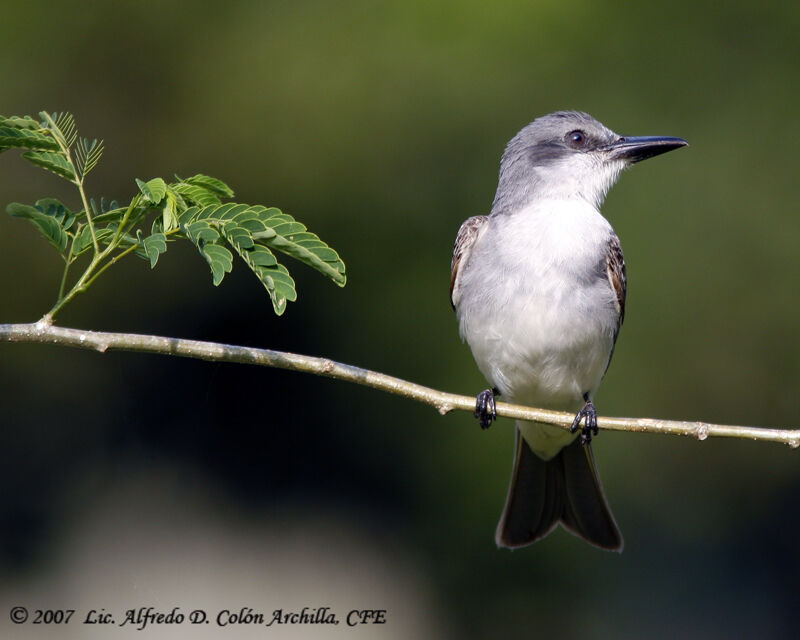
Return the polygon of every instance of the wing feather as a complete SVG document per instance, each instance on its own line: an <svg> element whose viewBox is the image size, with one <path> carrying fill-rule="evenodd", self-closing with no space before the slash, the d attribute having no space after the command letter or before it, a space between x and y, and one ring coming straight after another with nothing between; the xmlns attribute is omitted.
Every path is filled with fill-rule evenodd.
<svg viewBox="0 0 800 640"><path fill-rule="evenodd" d="M450 300L454 310L458 296L458 277L462 266L466 264L469 255L476 239L488 220L488 216L474 216L469 218L461 225L455 241L451 265Z"/></svg>
<svg viewBox="0 0 800 640"><path fill-rule="evenodd" d="M625 262L619 240L616 234L612 234L608 246L606 257L606 267L608 280L612 288L616 295L617 305L619 316L617 327L613 337L615 342L624 318L627 282Z"/></svg>

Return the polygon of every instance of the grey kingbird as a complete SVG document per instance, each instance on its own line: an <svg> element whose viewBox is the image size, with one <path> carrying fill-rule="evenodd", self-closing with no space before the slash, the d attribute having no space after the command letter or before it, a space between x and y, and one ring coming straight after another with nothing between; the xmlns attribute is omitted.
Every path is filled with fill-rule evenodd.
<svg viewBox="0 0 800 640"><path fill-rule="evenodd" d="M548 114L527 125L508 143L501 160L498 187L489 216L473 216L463 223L456 239L451 266L451 302L456 312L461 337L468 343L476 363L492 388L477 394L476 415L485 429L495 417L495 394L512 402L558 410L578 411L570 430L537 423L517 421L514 463L506 503L495 535L498 547L519 548L543 538L559 524L599 548L622 551L623 539L606 500L591 450L591 436L597 434L597 414L591 400L608 367L625 311L626 271L619 239L598 209L609 190L626 166L689 144L677 137L630 137L618 135L584 112L567 111Z"/></svg>

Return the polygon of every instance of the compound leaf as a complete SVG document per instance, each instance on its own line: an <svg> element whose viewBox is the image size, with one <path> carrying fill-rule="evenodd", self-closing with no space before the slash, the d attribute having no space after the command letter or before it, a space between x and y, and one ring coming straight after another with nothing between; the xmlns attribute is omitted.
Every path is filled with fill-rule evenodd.
<svg viewBox="0 0 800 640"><path fill-rule="evenodd" d="M53 135L64 147L68 148L73 145L77 137L77 130L74 118L70 112L63 112L50 114L46 112L40 112L40 115L43 119L45 124L51 131Z"/></svg>
<svg viewBox="0 0 800 640"><path fill-rule="evenodd" d="M90 144L87 138L79 138L75 150L75 166L83 179L97 164L103 152L103 140L98 142L95 138Z"/></svg>
<svg viewBox="0 0 800 640"><path fill-rule="evenodd" d="M128 207L120 207L116 200L106 201L105 197L101 197L99 207L97 203L93 198L89 201L93 216L93 221L96 225L105 222L111 222L121 220Z"/></svg>
<svg viewBox="0 0 800 640"><path fill-rule="evenodd" d="M167 186L163 179L159 178L155 178L145 182L135 179L141 193L147 201L154 205L160 203L166 194Z"/></svg>
<svg viewBox="0 0 800 640"><path fill-rule="evenodd" d="M185 237L193 243L209 265L215 287L232 271L234 251L264 286L278 315L284 312L288 302L297 299L295 283L285 266L278 262L275 251L290 256L321 272L341 287L346 283L345 265L335 251L298 221L278 209L222 201L234 197L234 191L221 180L200 173L168 185L163 179L136 180L139 193L126 208L115 202L89 200L89 211L72 212L60 201L50 198L37 201L35 206L13 203L7 207L11 215L28 219L68 262L94 246L88 220L92 221L97 243L126 249L149 261L152 269L167 248L167 236ZM42 111L41 122L29 117L0 117L0 152L10 148L27 149L22 155L28 161L69 180L79 187L84 201L83 180L97 164L103 152L103 142L79 137L73 116L66 112L52 114ZM137 225L155 209L161 212L150 224L151 235L144 237Z"/></svg>
<svg viewBox="0 0 800 640"><path fill-rule="evenodd" d="M77 256L93 247L91 232L88 226L84 226L77 234L72 247L72 255Z"/></svg>
<svg viewBox="0 0 800 640"><path fill-rule="evenodd" d="M234 197L234 192L229 186L220 180L203 174L198 174L182 181L187 184L197 186L213 193L220 198L230 198Z"/></svg>
<svg viewBox="0 0 800 640"><path fill-rule="evenodd" d="M74 242L72 246L72 255L77 256L83 253L93 247L91 232L88 226L83 226L77 234ZM107 227L102 229L96 229L95 234L98 243L103 244L108 243L116 232L116 228L112 227Z"/></svg>
<svg viewBox="0 0 800 640"><path fill-rule="evenodd" d="M171 185L171 188L177 193L181 195L186 202L194 205L205 206L217 204L221 203L220 199L216 193L203 187L182 182Z"/></svg>
<svg viewBox="0 0 800 640"><path fill-rule="evenodd" d="M344 286L346 279L345 266L336 252L303 225L290 216L275 208L231 203L200 208L193 207L185 211L180 220L183 225L190 220L207 222L209 226L217 227L221 229L230 221L235 222L240 234L246 232L250 235L253 241L291 256L318 270L340 286Z"/></svg>
<svg viewBox="0 0 800 640"><path fill-rule="evenodd" d="M65 256L69 238L68 232L63 228L61 223L64 218L59 219L60 213L54 212L54 215L50 215L36 207L19 203L12 203L7 206L8 213L15 217L22 218L29 220L48 241L53 246L60 252L62 256Z"/></svg>
<svg viewBox="0 0 800 640"><path fill-rule="evenodd" d="M11 148L26 148L36 150L46 150L55 151L59 149L58 144L54 138L39 131L26 128L0 125L0 147ZM5 121L9 122L10 118Z"/></svg>
<svg viewBox="0 0 800 640"><path fill-rule="evenodd" d="M251 248L243 248L236 246L237 252L265 288L270 296L276 315L282 315L285 310L288 301L293 301L297 300L297 295L294 281L285 267L277 262L276 258L269 249L261 245L254 244Z"/></svg>
<svg viewBox="0 0 800 640"><path fill-rule="evenodd" d="M62 154L44 151L29 151L22 154L22 157L34 164L69 180L75 183L76 177L74 167Z"/></svg>
<svg viewBox="0 0 800 640"><path fill-rule="evenodd" d="M292 217L275 208L268 208L261 206L251 208L266 228L265 232L254 232L254 239L295 258L324 274L340 286L344 286L346 282L346 276L345 265L336 252L325 243L315 234L307 231L305 226L297 221Z"/></svg>
<svg viewBox="0 0 800 640"><path fill-rule="evenodd" d="M216 287L221 283L225 274L232 272L233 261L233 257L230 251L224 247L218 244L209 243L198 247L210 266L213 278L213 283Z"/></svg>
<svg viewBox="0 0 800 640"><path fill-rule="evenodd" d="M118 207L107 211L93 217L93 223L98 224L104 222L108 222L117 221L121 219L124 215L128 207Z"/></svg>
<svg viewBox="0 0 800 640"><path fill-rule="evenodd" d="M21 117L17 116L6 117L0 116L0 126L7 126L25 129L40 129L41 125L38 121L31 117L26 115Z"/></svg>
<svg viewBox="0 0 800 640"><path fill-rule="evenodd" d="M187 237L197 245L216 242L221 235L205 221L196 221L185 226L185 230Z"/></svg>
<svg viewBox="0 0 800 640"><path fill-rule="evenodd" d="M55 198L44 198L36 201L34 206L42 212L54 218L64 230L68 230L73 224L76 218L76 214L72 212L59 200Z"/></svg>
<svg viewBox="0 0 800 640"><path fill-rule="evenodd" d="M213 283L216 286L220 284L225 274L232 271L233 257L229 250L217 243L221 237L218 231L205 221L201 220L189 224L184 227L186 235L195 245L208 263L212 271Z"/></svg>
<svg viewBox="0 0 800 640"><path fill-rule="evenodd" d="M166 252L167 248L166 236L162 233L155 233L144 238L139 238L140 248L133 252L142 257L149 260L151 268L154 268L160 255Z"/></svg>
<svg viewBox="0 0 800 640"><path fill-rule="evenodd" d="M181 205L180 196L171 189L167 187L166 192L166 196L162 212L162 228L167 231L169 231L178 228L178 212Z"/></svg>
<svg viewBox="0 0 800 640"><path fill-rule="evenodd" d="M275 208L234 203L190 207L179 216L179 222L184 233L199 247L219 246L223 240L234 249L268 291L275 311L279 315L283 313L287 302L296 300L297 295L294 281L285 267L278 263L272 250L277 250L315 268L341 286L346 283L345 266L336 252L292 217Z"/></svg>

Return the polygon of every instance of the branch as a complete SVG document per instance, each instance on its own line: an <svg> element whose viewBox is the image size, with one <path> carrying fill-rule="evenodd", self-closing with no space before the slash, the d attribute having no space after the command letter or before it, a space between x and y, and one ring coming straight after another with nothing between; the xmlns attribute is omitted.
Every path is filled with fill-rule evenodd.
<svg viewBox="0 0 800 640"><path fill-rule="evenodd" d="M100 351L115 350L154 353L207 360L259 365L304 372L352 382L415 400L433 406L443 415L454 410L474 412L475 397L443 392L380 373L323 358L270 350L208 342L146 335L102 332L57 327L43 320L32 324L0 324L0 341L45 343ZM738 438L782 443L794 448L800 447L800 429L777 429L641 418L598 418L598 425L602 430L665 434L690 436L702 441L710 437ZM572 424L574 416L569 413L538 409L498 401L496 408L499 416L551 424L566 429Z"/></svg>

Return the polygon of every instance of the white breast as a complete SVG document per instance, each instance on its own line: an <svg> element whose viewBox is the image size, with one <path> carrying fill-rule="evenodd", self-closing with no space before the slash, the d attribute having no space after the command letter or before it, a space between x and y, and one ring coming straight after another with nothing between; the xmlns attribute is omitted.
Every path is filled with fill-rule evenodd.
<svg viewBox="0 0 800 640"><path fill-rule="evenodd" d="M592 393L599 384L607 365L617 324L616 300L606 275L605 260L611 226L594 207L582 200L551 200L537 203L514 215L491 217L486 231L476 243L460 275L461 295L456 309L462 336L469 345L481 371L507 400L557 409L572 409L580 406L584 392Z"/></svg>

